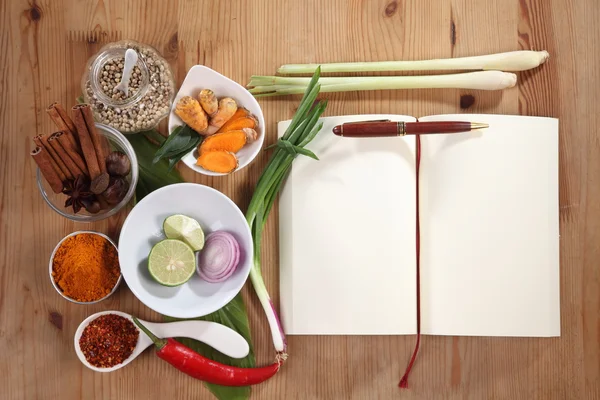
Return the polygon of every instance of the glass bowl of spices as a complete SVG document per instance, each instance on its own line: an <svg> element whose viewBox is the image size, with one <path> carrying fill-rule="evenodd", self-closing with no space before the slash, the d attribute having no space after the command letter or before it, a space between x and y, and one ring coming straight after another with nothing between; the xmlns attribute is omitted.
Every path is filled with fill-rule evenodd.
<svg viewBox="0 0 600 400"><path fill-rule="evenodd" d="M57 292L64 298L74 303L81 304L94 304L107 298L115 292L122 279L116 244L104 234L92 231L77 231L68 235L59 242L52 253L49 264L50 279Z"/></svg>
<svg viewBox="0 0 600 400"><path fill-rule="evenodd" d="M155 128L169 113L175 93L175 83L172 71L168 63L155 48L132 40L124 40L108 44L89 60L86 66L81 83L85 101L92 105L95 119L124 133L134 133ZM137 54L137 60L130 76L127 95L116 87L123 77L123 73L125 65L125 54L128 49L133 49Z"/></svg>
<svg viewBox="0 0 600 400"><path fill-rule="evenodd" d="M75 178L75 171L73 171L70 178L62 176L67 180L57 182L58 187L53 186L47 170L52 172L53 166L45 164L38 160L37 179L38 188L45 202L56 212L62 216L77 222L93 222L107 218L117 213L128 204L134 195L138 179L138 166L137 159L134 149L124 135L112 127L98 123L94 123L96 133L105 139L106 146L104 166L107 174L108 184L104 191L97 194L92 192L92 180L89 174ZM62 136L53 140L54 133L46 142L39 142L40 146L31 153L34 158L45 155L48 163L56 165L55 169L59 171L64 164L62 159L71 159L66 153L59 154L56 152L44 154L45 150L52 150L53 143L62 140ZM72 152L73 157L78 156L86 168L88 166L84 152L81 145L77 149L66 149ZM51 143L52 145L44 147L44 143ZM64 172L69 174L69 167Z"/></svg>

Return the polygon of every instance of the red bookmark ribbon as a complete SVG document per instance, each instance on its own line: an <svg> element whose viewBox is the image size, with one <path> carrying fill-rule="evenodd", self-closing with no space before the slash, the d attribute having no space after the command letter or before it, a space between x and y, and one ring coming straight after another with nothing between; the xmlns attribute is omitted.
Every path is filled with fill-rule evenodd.
<svg viewBox="0 0 600 400"><path fill-rule="evenodd" d="M417 336L414 351L404 374L399 383L399 387L404 388L408 388L408 378L411 370L414 364L420 347L421 331L420 302L420 235L419 204L419 175L421 156L421 146L420 135L416 134L415 138L416 144L416 292Z"/></svg>

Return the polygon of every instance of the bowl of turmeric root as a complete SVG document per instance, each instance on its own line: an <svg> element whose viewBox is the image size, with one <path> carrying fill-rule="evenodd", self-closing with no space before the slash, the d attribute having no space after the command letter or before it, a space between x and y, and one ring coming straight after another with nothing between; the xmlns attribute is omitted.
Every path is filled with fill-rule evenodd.
<svg viewBox="0 0 600 400"><path fill-rule="evenodd" d="M162 147L164 151L163 156L175 162L181 160L190 168L199 173L212 176L228 175L243 168L252 162L262 147L264 140L264 116L256 99L241 85L211 69L197 64L190 69L174 100L169 119L169 137Z"/></svg>

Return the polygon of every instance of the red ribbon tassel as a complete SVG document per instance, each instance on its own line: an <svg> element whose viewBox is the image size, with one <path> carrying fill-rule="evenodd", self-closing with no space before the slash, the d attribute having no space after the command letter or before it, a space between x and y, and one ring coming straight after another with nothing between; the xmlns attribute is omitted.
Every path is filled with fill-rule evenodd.
<svg viewBox="0 0 600 400"><path fill-rule="evenodd" d="M420 136L418 133L415 138L416 142L416 292L417 336L414 351L404 374L399 383L399 387L404 388L408 388L408 377L415 361L419 350L421 334L420 302L420 232L419 209L419 174L421 154L421 145Z"/></svg>

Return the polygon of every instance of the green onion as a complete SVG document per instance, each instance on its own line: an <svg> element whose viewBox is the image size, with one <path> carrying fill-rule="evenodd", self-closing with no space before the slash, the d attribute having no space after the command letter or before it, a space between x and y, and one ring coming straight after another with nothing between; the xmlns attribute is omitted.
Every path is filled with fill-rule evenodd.
<svg viewBox="0 0 600 400"><path fill-rule="evenodd" d="M300 154L317 158L314 154L304 147L316 136L323 124L317 122L327 106L326 101L319 101L316 105L314 103L321 88L319 81L320 69L316 68L312 78L307 79L306 84L303 90L304 95L296 112L290 124L285 133L279 141L265 169L259 179L246 214L246 218L252 232L254 243L254 257L250 275L253 286L263 308L270 326L274 346L278 354L278 358L284 360L287 356L286 352L287 346L284 333L277 313L268 294L261 272L261 242L263 229L270 211L295 158Z"/></svg>
<svg viewBox="0 0 600 400"><path fill-rule="evenodd" d="M549 53L545 51L538 51L523 50L469 57L408 61L362 62L313 64L292 64L282 65L277 72L283 74L297 74L312 73L320 65L322 73L392 71L445 70L490 70L513 71L522 71L534 68L545 62L549 57Z"/></svg>
<svg viewBox="0 0 600 400"><path fill-rule="evenodd" d="M373 90L451 88L481 90L500 90L512 87L516 84L517 76L513 73L498 71L478 71L474 72L442 75L414 76L361 77L336 77L320 78L319 83L321 84L320 93ZM296 78L272 76L253 76L248 86L253 88L248 90L256 97L264 97L281 95L300 94L304 92L308 86L307 78L296 77Z"/></svg>

